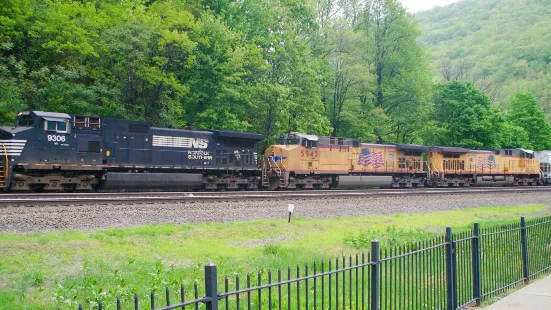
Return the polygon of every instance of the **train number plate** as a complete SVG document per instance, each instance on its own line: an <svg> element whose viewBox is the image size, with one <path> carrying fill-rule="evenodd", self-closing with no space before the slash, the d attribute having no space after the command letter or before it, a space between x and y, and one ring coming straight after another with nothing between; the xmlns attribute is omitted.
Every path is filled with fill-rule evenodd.
<svg viewBox="0 0 551 310"><path fill-rule="evenodd" d="M66 142L66 137L61 135L47 135L47 141L56 142Z"/></svg>

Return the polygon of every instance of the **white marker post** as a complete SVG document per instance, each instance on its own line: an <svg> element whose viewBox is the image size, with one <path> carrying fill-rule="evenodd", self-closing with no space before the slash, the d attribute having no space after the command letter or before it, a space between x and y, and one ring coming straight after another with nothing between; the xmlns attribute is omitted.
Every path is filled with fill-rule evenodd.
<svg viewBox="0 0 551 310"><path fill-rule="evenodd" d="M288 213L289 211L288 219L288 223L290 223L292 214L294 210L294 204L289 204L288 207Z"/></svg>

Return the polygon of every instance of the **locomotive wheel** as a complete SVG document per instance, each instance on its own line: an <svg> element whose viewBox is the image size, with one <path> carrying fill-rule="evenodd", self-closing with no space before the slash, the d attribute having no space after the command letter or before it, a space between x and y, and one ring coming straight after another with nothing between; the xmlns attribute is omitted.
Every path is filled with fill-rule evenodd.
<svg viewBox="0 0 551 310"><path fill-rule="evenodd" d="M269 181L270 184L269 185L266 189L272 191L277 189L279 187L280 181L279 177L275 176L276 177L271 177Z"/></svg>

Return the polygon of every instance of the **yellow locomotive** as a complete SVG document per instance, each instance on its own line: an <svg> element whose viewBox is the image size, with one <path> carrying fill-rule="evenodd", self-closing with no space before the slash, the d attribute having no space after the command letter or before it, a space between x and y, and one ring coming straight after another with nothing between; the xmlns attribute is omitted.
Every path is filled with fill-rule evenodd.
<svg viewBox="0 0 551 310"><path fill-rule="evenodd" d="M439 147L432 147L428 155L429 168L431 177L431 184L438 186L465 186L476 185L480 186L493 185L539 185L541 181L540 174L540 162L534 158L534 152L529 150L521 149L495 149L491 151L483 150L472 150L461 148Z"/></svg>
<svg viewBox="0 0 551 310"><path fill-rule="evenodd" d="M343 187L393 187L398 188L419 187L424 185L437 186L535 185L540 184L539 161L533 158L533 151L518 149L498 149L490 151L473 150L453 147L430 147L407 144L373 144L361 143L358 139L318 136L299 133L282 134L276 144L271 146L265 151L262 167L262 178L263 186L269 189L286 188L290 189L301 188L307 189Z"/></svg>

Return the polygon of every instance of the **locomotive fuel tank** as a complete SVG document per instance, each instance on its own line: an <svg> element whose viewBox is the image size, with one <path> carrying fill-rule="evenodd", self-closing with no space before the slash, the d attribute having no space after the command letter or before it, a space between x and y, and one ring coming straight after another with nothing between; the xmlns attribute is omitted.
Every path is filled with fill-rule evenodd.
<svg viewBox="0 0 551 310"><path fill-rule="evenodd" d="M139 173L117 172L108 172L106 175L106 181L103 188L114 189L167 189L180 190L184 189L188 190L201 188L203 181L203 174L181 173Z"/></svg>

